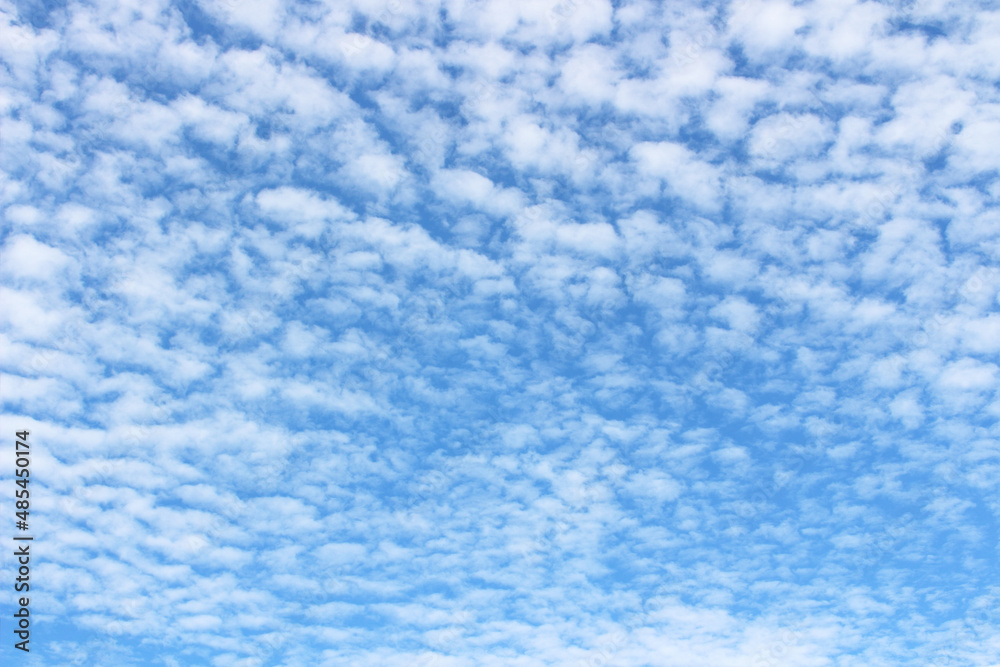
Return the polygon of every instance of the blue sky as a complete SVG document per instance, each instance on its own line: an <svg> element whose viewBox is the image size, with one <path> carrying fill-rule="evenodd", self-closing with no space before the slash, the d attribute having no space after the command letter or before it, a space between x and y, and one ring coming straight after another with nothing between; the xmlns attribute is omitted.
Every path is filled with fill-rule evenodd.
<svg viewBox="0 0 1000 667"><path fill-rule="evenodd" d="M604 0L287 3L263 1L0 3L0 319L3 432L33 431L33 525L37 548L33 649L23 665L747 667L1000 666L998 542L1000 287L1000 11L995 3L742 0L730 3L608 2ZM10 592L0 602L8 628Z"/></svg>

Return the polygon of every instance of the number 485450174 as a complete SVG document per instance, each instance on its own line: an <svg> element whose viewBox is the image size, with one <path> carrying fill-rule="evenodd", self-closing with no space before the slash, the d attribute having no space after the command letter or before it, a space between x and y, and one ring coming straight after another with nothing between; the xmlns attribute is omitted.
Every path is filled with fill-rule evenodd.
<svg viewBox="0 0 1000 667"><path fill-rule="evenodd" d="M27 443L29 431L16 432L17 439L16 444L16 486L21 488L15 490L16 501L15 505L18 511L15 513L18 520L17 527L22 530L27 530L27 525L30 503L30 494L28 488L30 474L29 444Z"/></svg>

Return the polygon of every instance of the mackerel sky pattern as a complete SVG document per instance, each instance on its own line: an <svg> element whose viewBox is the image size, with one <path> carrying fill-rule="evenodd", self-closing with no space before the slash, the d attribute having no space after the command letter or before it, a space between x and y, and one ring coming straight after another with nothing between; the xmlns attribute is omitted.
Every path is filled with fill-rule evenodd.
<svg viewBox="0 0 1000 667"><path fill-rule="evenodd" d="M996 2L801 0L666 3L551 0L277 2L273 0L0 2L0 391L4 440L23 427L32 430L33 647L23 666L692 667L1000 666L998 546L1000 353L1000 13ZM14 532L9 466L2 473L3 538ZM1 627L10 627L11 593L3 593ZM2 573L13 572L11 549L3 548ZM9 631L0 654L15 659Z"/></svg>

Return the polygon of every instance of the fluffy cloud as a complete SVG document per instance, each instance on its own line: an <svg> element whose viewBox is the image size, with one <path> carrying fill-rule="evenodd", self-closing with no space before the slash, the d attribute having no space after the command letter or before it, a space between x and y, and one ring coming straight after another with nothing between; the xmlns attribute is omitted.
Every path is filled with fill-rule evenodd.
<svg viewBox="0 0 1000 667"><path fill-rule="evenodd" d="M739 0L714 7L595 0L312 3L210 0L193 4L58 5L45 12L4 4L0 39L0 373L5 431L32 430L32 530L44 553L33 602L39 665L731 665L786 662L794 665L994 664L997 641L996 543L999 299L996 11L947 3Z"/></svg>

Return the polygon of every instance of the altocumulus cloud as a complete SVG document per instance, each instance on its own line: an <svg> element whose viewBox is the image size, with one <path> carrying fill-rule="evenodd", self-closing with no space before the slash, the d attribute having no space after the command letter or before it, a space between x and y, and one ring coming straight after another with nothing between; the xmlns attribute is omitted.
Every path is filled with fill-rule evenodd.
<svg viewBox="0 0 1000 667"><path fill-rule="evenodd" d="M37 548L32 665L683 666L1000 665L998 538L1000 172L1000 16L994 3L744 0L716 3L588 0L280 3L268 0L0 2L0 166L3 434L33 430L33 523Z"/></svg>

